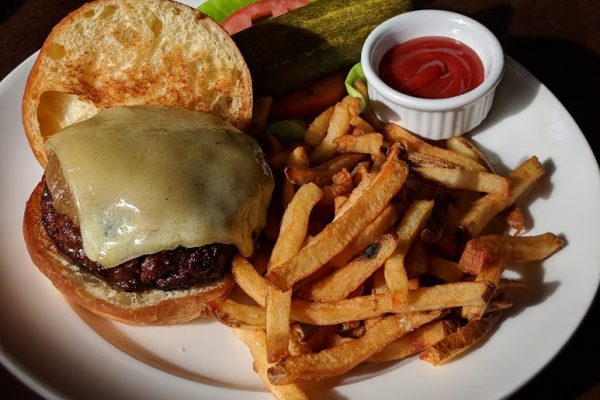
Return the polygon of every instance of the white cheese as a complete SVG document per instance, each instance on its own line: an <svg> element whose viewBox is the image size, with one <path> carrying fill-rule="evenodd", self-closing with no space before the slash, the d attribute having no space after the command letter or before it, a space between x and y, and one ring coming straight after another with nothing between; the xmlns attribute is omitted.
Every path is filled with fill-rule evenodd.
<svg viewBox="0 0 600 400"><path fill-rule="evenodd" d="M254 235L264 227L267 210L273 188L272 174L265 162L260 147L252 138L209 114L162 106L117 107L103 111L90 119L70 126L55 134L46 143L46 151L55 153L74 201L82 235L84 250L89 258L108 269L136 257L178 247L197 247L212 243L235 244L243 256L249 256L253 250Z"/></svg>

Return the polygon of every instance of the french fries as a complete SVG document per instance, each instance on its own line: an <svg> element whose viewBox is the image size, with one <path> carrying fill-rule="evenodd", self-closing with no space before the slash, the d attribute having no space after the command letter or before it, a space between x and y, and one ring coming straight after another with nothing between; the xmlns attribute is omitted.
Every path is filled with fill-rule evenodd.
<svg viewBox="0 0 600 400"><path fill-rule="evenodd" d="M387 160L364 193L340 218L330 224L318 235L310 245L304 248L295 256L286 262L276 267L267 274L268 279L282 290L289 290L293 284L306 277L320 268L351 242L383 209L400 189L404 183L408 174L408 166L398 158L399 148L393 147Z"/></svg>
<svg viewBox="0 0 600 400"><path fill-rule="evenodd" d="M501 318L501 312L495 312L484 315L484 317L478 320L470 322L465 326L459 329L455 332L447 336L442 340L431 346L421 353L420 358L432 364L437 366L452 359L474 345L483 338L494 328Z"/></svg>
<svg viewBox="0 0 600 400"><path fill-rule="evenodd" d="M408 277L404 265L404 260L412 244L419 233L422 226L426 219L430 216L433 206L433 201L416 201L408 209L402 219L396 231L398 238L398 244L396 250L392 256L385 261L384 273L387 286L391 293L394 304L398 305L406 303L408 296Z"/></svg>
<svg viewBox="0 0 600 400"><path fill-rule="evenodd" d="M510 196L502 196L494 194L489 194L476 201L468 212L461 220L459 225L467 232L470 237L474 237L478 236L491 220L492 218L515 202L516 199L533 183L545 173L543 167L536 157L531 157L508 175L512 183Z"/></svg>
<svg viewBox="0 0 600 400"><path fill-rule="evenodd" d="M536 157L532 157L506 176L497 175L483 153L464 136L432 144L395 125L381 124L370 110L360 115L358 99L348 97L323 112L310 124L302 145L284 145L275 138L266 136L269 163L284 173L280 196L269 212L266 232L257 253L249 260L236 255L232 262L233 277L240 290L226 299L209 303L208 308L223 324L229 325L251 350L255 368L268 389L279 399L306 399L297 383L342 375L360 363L398 360L420 353L420 358L438 366L474 346L493 330L513 303L508 297L511 288L527 289L524 280L504 280L501 273L512 264L541 260L564 247L564 241L551 233L536 236L513 236L496 232L480 236L498 214L519 235L525 226L523 214L514 202L545 172Z"/></svg>
<svg viewBox="0 0 600 400"><path fill-rule="evenodd" d="M394 251L397 244L395 236L386 233L381 239L367 247L363 253L346 266L338 269L318 282L303 290L303 297L320 302L328 302L345 299L354 290L358 287L377 270Z"/></svg>
<svg viewBox="0 0 600 400"><path fill-rule="evenodd" d="M430 322L390 343L380 352L373 355L366 361L375 362L384 362L402 359L418 353L430 346L436 344L458 328L458 321L454 320L439 320L441 321Z"/></svg>
<svg viewBox="0 0 600 400"><path fill-rule="evenodd" d="M233 331L236 336L246 344L249 349L254 360L253 366L263 382L278 400L309 400L306 395L296 384L279 385L275 385L270 382L267 373L269 366L266 355L266 336L263 330L251 330L234 328Z"/></svg>
<svg viewBox="0 0 600 400"><path fill-rule="evenodd" d="M316 353L309 353L290 357L268 369L268 376L271 383L279 385L325 378L339 375L348 371L374 354L380 351L388 344L399 337L423 324L428 322L437 317L440 313L429 313L425 314L394 314L383 319L376 324L360 338L339 345Z"/></svg>
<svg viewBox="0 0 600 400"><path fill-rule="evenodd" d="M510 179L488 172L444 168L430 167L421 167L412 169L425 178L437 182L450 189L461 189L479 192L492 193L508 197L510 195L511 185Z"/></svg>
<svg viewBox="0 0 600 400"><path fill-rule="evenodd" d="M460 269L467 273L474 274L480 273L484 265L503 260L510 263L523 263L542 260L550 256L563 247L564 241L552 233L546 233L541 235L525 237L526 236L490 235L484 236L470 240L467 244L462 254L459 264Z"/></svg>

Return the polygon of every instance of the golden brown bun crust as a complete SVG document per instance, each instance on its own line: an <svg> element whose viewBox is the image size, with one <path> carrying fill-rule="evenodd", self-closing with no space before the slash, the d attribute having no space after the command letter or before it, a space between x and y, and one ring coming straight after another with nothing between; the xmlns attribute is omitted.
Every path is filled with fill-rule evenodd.
<svg viewBox="0 0 600 400"><path fill-rule="evenodd" d="M23 228L26 245L33 262L59 290L68 299L101 316L134 325L168 325L188 322L196 318L210 316L205 302L225 297L235 283L229 273L224 280L213 285L169 292L154 290L141 293L128 293L111 287L103 281L73 266L60 252L54 244L41 223L40 199L45 186L41 181L32 193L26 205Z"/></svg>
<svg viewBox="0 0 600 400"><path fill-rule="evenodd" d="M23 100L23 124L33 152L42 166L46 165L44 142L47 137L66 126L92 116L101 109L119 105L158 104L179 106L199 111L208 111L244 131L252 115L252 84L249 71L241 54L233 41L219 25L193 8L168 0L97 0L84 5L70 14L54 27L44 44L29 76Z"/></svg>

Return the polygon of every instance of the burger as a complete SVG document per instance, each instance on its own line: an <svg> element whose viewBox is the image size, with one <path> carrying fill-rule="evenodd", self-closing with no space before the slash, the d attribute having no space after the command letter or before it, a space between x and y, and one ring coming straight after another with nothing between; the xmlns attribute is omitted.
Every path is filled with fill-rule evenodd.
<svg viewBox="0 0 600 400"><path fill-rule="evenodd" d="M170 0L95 0L80 7L55 26L42 47L28 79L23 100L23 126L33 152L45 172L26 205L23 228L26 245L34 263L68 299L101 316L136 325L182 323L207 314L206 302L224 297L233 285L229 263L235 253L247 256L253 253L255 240L264 225L274 181L257 142L241 131L248 126L252 113L252 84L247 65L231 38L213 21L192 8Z"/></svg>
<svg viewBox="0 0 600 400"><path fill-rule="evenodd" d="M44 176L27 202L23 226L26 245L34 263L67 298L97 314L133 324L171 324L185 322L202 315L207 302L225 296L232 285L230 263L233 255L251 256L255 241L265 224L266 214L273 188L273 178L256 141L227 123L207 113L166 106L129 106L110 108L85 121L74 124L56 133L46 141L47 165Z"/></svg>

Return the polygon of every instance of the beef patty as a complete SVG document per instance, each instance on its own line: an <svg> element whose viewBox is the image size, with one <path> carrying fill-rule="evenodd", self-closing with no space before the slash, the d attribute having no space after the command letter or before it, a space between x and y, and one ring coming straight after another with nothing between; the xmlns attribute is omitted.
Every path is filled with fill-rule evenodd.
<svg viewBox="0 0 600 400"><path fill-rule="evenodd" d="M232 245L216 243L194 248L178 248L136 258L111 268L104 268L99 264L89 259L83 249L81 233L79 227L67 216L58 212L54 207L50 191L46 185L41 201L42 223L49 235L60 250L64 252L75 265L96 276L113 286L129 292L138 292L150 289L171 290L186 289L196 284L209 283L221 280L229 269L232 258L236 251L236 247Z"/></svg>

